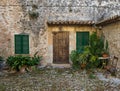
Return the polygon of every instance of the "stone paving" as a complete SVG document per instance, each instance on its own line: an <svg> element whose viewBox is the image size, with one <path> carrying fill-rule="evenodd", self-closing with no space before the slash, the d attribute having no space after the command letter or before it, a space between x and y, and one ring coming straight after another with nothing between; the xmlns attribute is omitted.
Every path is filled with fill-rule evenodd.
<svg viewBox="0 0 120 91"><path fill-rule="evenodd" d="M96 76L98 75L98 72L96 71L93 72L84 70L75 71L71 69L64 69L48 68L50 69L46 68L48 69L42 69L36 70L32 72L27 72L23 74L19 73L10 73L6 72L0 73L0 91L120 91L120 84L116 85L113 86L111 82L107 81L104 81L98 78L100 77ZM118 80L120 76L117 75L118 79L117 77Z"/></svg>

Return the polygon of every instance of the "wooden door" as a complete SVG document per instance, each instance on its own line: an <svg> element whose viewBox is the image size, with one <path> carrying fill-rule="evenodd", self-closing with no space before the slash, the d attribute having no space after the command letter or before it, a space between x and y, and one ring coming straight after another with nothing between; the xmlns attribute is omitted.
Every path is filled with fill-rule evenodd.
<svg viewBox="0 0 120 91"><path fill-rule="evenodd" d="M62 64L69 63L69 32L57 32L53 33L53 63Z"/></svg>

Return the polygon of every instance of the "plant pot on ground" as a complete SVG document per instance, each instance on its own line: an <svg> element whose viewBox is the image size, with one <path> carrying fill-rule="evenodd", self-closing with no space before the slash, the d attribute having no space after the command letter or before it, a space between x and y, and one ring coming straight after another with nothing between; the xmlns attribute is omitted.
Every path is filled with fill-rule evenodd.
<svg viewBox="0 0 120 91"><path fill-rule="evenodd" d="M104 53L101 55L105 58L109 56L108 54Z"/></svg>
<svg viewBox="0 0 120 91"><path fill-rule="evenodd" d="M88 59L89 54L88 53L84 51L81 55L80 53L79 56L78 61L79 59L80 66L82 69L86 68L86 66Z"/></svg>
<svg viewBox="0 0 120 91"><path fill-rule="evenodd" d="M26 71L27 65L26 67L25 65L20 68L20 73L25 73Z"/></svg>
<svg viewBox="0 0 120 91"><path fill-rule="evenodd" d="M7 58L7 63L12 70L21 71L26 65L27 67L27 63L32 59L28 56L16 55L18 56L11 56ZM22 68L22 69L21 70L21 68Z"/></svg>
<svg viewBox="0 0 120 91"><path fill-rule="evenodd" d="M39 60L40 62L42 58L43 57L34 55L34 57L25 56L19 55L15 56L12 56L8 57L7 62L7 63L12 70L16 70L16 71L24 73L26 70L27 69L28 69L32 66L39 64Z"/></svg>
<svg viewBox="0 0 120 91"><path fill-rule="evenodd" d="M86 67L86 63L80 65L81 69L85 69Z"/></svg>
<svg viewBox="0 0 120 91"><path fill-rule="evenodd" d="M108 57L109 55L109 53L105 48L102 53L103 58L104 57Z"/></svg>
<svg viewBox="0 0 120 91"><path fill-rule="evenodd" d="M104 56L102 57L108 57L109 55L108 45L108 41L106 39L105 44L102 55Z"/></svg>

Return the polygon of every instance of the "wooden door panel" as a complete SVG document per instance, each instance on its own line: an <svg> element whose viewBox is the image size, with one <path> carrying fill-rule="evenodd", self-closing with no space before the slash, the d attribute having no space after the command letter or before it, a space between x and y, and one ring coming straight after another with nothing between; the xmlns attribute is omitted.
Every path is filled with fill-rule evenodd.
<svg viewBox="0 0 120 91"><path fill-rule="evenodd" d="M56 33L53 33L53 63L58 63L62 64L65 63L69 63L69 32L60 32Z"/></svg>

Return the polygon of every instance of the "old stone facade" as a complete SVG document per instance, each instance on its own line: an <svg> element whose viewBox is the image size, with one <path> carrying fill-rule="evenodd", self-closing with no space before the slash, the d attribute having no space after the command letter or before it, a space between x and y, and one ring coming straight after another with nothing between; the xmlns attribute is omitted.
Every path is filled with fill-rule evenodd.
<svg viewBox="0 0 120 91"><path fill-rule="evenodd" d="M104 27L103 30L105 36L109 43L109 48L111 56L112 55L116 55L120 60L120 55L119 57L120 53L120 22L116 22L111 24L110 24ZM118 62L119 67L120 66L120 62Z"/></svg>
<svg viewBox="0 0 120 91"><path fill-rule="evenodd" d="M108 24L105 26L100 24L99 26L96 26L97 23L101 21L105 20L116 15L120 17L120 0L1 0L0 3L0 55L6 57L10 56L11 55L15 55L15 34L28 34L29 36L29 55L33 56L35 52L39 51L39 55L43 55L45 64L49 63L53 63L53 37L52 32L56 31L57 32L60 30L58 25L62 25L62 31L69 31L69 41L70 39L69 46L69 52L70 54L71 50L76 49L76 31L89 31L91 32L96 30L104 32L106 38L109 42L110 51L111 55L115 55L119 56L120 43L119 41L120 31L119 33L120 28L120 24L118 20L118 22L112 22L112 24ZM33 10L33 5L38 6L36 7L35 11L39 13L39 17L36 19L31 19L29 16L29 12ZM98 29L101 27L102 26L102 29Z"/></svg>

